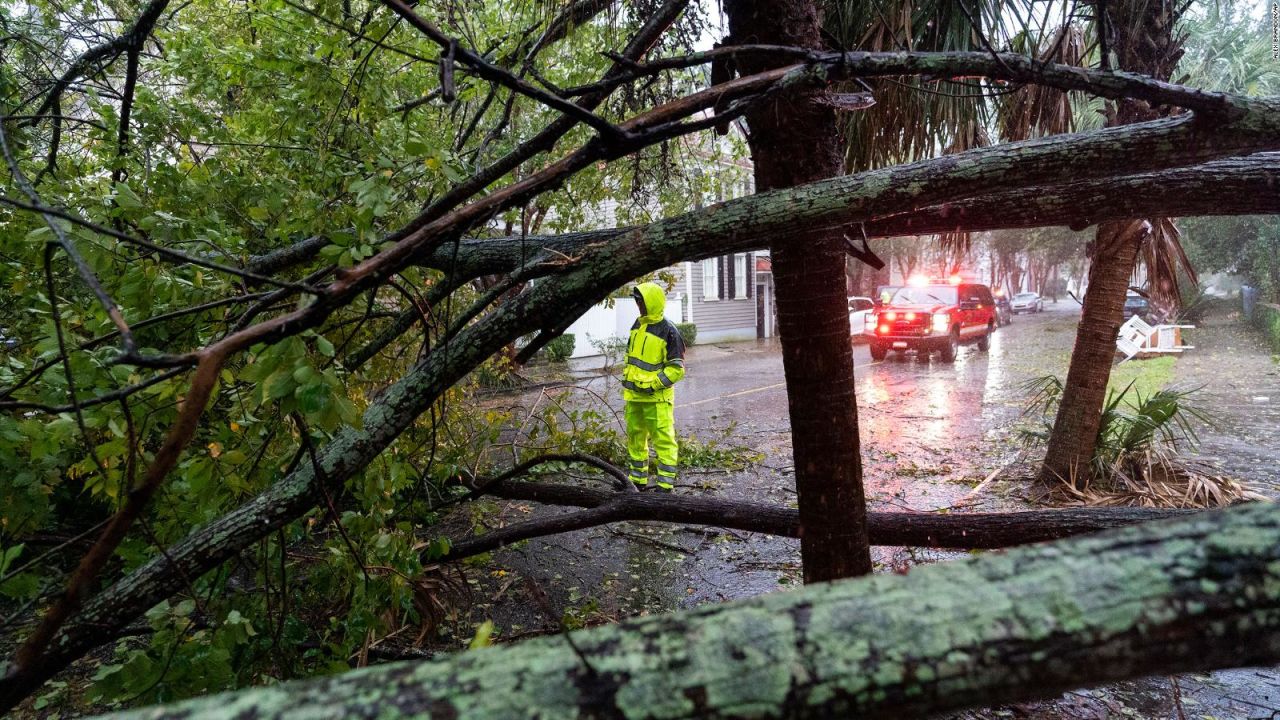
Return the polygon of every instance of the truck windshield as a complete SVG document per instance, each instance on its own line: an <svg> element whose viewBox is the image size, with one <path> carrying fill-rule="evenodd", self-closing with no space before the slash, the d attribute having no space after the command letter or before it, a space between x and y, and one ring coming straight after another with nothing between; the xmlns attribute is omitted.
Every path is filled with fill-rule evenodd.
<svg viewBox="0 0 1280 720"><path fill-rule="evenodd" d="M920 287L910 286L899 288L892 297L890 304L895 305L930 305L937 304L956 305L958 296L957 289L953 286L945 285Z"/></svg>

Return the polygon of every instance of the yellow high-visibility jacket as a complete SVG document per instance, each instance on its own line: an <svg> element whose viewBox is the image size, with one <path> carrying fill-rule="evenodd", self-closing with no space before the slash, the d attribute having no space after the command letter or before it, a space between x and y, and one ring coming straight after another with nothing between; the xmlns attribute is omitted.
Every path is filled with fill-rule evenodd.
<svg viewBox="0 0 1280 720"><path fill-rule="evenodd" d="M628 401L673 403L674 398L673 385L683 378L685 346L682 338L675 326L664 317L666 296L656 283L646 282L637 286L632 293L643 301L644 314L634 323L630 332L622 383L624 400Z"/></svg>

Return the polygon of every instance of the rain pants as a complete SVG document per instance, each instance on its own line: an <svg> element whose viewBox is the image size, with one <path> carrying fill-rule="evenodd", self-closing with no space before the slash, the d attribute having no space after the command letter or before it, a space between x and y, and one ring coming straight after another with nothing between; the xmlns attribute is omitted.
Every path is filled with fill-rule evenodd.
<svg viewBox="0 0 1280 720"><path fill-rule="evenodd" d="M657 457L657 486L670 490L677 473L678 448L674 423L674 384L684 377L684 342L675 326L664 318L666 296L656 283L647 282L639 285L632 291L641 308L641 315L631 328L622 380L626 423L630 480L640 486L648 485L649 480L649 441L652 440Z"/></svg>

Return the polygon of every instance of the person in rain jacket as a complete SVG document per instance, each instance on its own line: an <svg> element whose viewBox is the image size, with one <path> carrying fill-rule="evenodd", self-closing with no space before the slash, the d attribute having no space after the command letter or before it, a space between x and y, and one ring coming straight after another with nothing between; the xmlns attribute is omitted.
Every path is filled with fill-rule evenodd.
<svg viewBox="0 0 1280 720"><path fill-rule="evenodd" d="M627 447L629 459L629 478L642 488L649 485L649 441L652 440L657 457L656 470L656 487L670 492L677 473L678 448L674 424L674 385L684 377L684 341L675 326L664 318L666 295L656 283L646 282L637 286L632 293L641 314L631 328L622 380L627 430Z"/></svg>

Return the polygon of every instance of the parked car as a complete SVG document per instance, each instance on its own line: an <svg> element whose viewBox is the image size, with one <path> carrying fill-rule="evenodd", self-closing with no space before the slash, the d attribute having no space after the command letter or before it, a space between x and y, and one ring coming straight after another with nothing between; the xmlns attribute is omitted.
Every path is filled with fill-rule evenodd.
<svg viewBox="0 0 1280 720"><path fill-rule="evenodd" d="M870 340L870 350L873 360L884 360L889 350L914 351L923 357L936 350L944 362L954 362L960 344L975 343L980 350L988 350L990 337L996 328L996 304L989 287L980 284L958 283L954 284L913 284L899 288L875 312L875 331Z"/></svg>
<svg viewBox="0 0 1280 720"><path fill-rule="evenodd" d="M869 335L874 329L874 324L868 320L873 315L874 303L871 298L857 296L848 298L848 302L851 336L858 337Z"/></svg>
<svg viewBox="0 0 1280 720"><path fill-rule="evenodd" d="M1043 309L1043 300L1041 296L1034 292L1022 292L1014 295L1011 301L1011 310L1014 315L1024 312L1031 313L1040 313Z"/></svg>
<svg viewBox="0 0 1280 720"><path fill-rule="evenodd" d="M996 289L993 294L995 295L997 326L1006 326L1011 324L1013 313L1010 300L1004 290Z"/></svg>
<svg viewBox="0 0 1280 720"><path fill-rule="evenodd" d="M1123 308L1123 314L1125 321L1136 315L1145 319L1148 315L1150 311L1150 307L1148 299L1134 292L1130 292L1126 296Z"/></svg>

